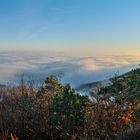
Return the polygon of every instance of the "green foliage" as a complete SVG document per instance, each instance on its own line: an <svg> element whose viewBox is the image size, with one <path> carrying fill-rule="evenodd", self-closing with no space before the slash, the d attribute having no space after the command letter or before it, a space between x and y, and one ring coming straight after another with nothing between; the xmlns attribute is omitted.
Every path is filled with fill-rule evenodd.
<svg viewBox="0 0 140 140"><path fill-rule="evenodd" d="M53 77L50 77L46 79L45 82L41 88L40 92L42 96L42 97L47 103L47 107L49 111L49 119L50 117L49 124L49 132L52 137L53 134L53 138L58 137L58 133L61 139L63 137L68 138L71 134L71 136L75 133L81 129L78 128L84 127L83 125L85 120L84 115L85 117L85 103L88 99L87 97L81 96L74 91L69 85L63 85L58 82L58 79L57 79Z"/></svg>
<svg viewBox="0 0 140 140"><path fill-rule="evenodd" d="M64 85L63 85L60 83L59 82L57 78L52 76L47 78L46 79L41 88L40 91L43 96L45 96L45 93L47 97L49 93L51 96L63 94L64 90Z"/></svg>
<svg viewBox="0 0 140 140"><path fill-rule="evenodd" d="M53 102L53 110L52 121L53 125L56 130L57 133L56 134L60 133L60 135L64 135L64 131L66 135L67 134L71 135L79 131L79 127L85 127L83 126L85 119L85 109L85 105L86 97L83 97L78 94L74 93L76 92L70 88L71 87L67 85L65 88L63 95L57 96L56 97Z"/></svg>

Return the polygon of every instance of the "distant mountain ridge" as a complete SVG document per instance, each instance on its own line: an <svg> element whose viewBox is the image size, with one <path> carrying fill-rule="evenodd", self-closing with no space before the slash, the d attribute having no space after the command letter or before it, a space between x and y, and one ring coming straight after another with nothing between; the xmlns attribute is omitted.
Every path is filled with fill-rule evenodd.
<svg viewBox="0 0 140 140"><path fill-rule="evenodd" d="M101 81L99 81L90 83L84 84L81 85L76 88L77 91L83 94L90 95L91 94L98 93L101 88L107 86L109 86L111 84L111 80L109 79Z"/></svg>
<svg viewBox="0 0 140 140"><path fill-rule="evenodd" d="M121 98L122 94L125 99L128 95L128 99L133 100L139 100L140 98L140 68L135 68L137 69L132 69L132 70L124 74L118 76L117 74L116 76L106 80L94 82L80 85L80 86L75 89L82 94L86 95L90 95L94 96L94 94L101 94L105 93L110 95L108 96L114 96L120 98Z"/></svg>
<svg viewBox="0 0 140 140"><path fill-rule="evenodd" d="M0 84L0 88L3 88L7 86L3 84Z"/></svg>

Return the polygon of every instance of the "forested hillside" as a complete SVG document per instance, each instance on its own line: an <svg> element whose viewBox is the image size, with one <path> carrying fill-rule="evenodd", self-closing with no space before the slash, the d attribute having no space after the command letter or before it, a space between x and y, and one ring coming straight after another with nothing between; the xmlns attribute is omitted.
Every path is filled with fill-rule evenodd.
<svg viewBox="0 0 140 140"><path fill-rule="evenodd" d="M116 77L112 79L112 85L102 88L99 93L93 96L82 96L73 89L72 89L70 85L64 85L59 82L57 78L53 77L48 77L40 87L36 88L32 81L27 82L22 78L18 86L11 86L13 85L5 86L0 87L0 139L3 140L58 140L127 140L138 140L140 137L139 131L140 133L140 69L136 69L122 76Z"/></svg>

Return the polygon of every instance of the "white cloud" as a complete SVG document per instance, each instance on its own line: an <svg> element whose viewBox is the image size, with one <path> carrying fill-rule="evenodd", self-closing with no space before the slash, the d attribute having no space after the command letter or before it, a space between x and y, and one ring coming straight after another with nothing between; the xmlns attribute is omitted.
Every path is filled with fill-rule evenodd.
<svg viewBox="0 0 140 140"><path fill-rule="evenodd" d="M5 81L9 81L17 78L16 76L22 73L24 73L28 75L34 75L35 79L41 80L50 75L56 75L60 77L61 77L62 82L71 84L74 86L89 82L91 82L101 80L108 78L109 78L114 75L115 72L119 71L121 73L119 74L126 72L130 70L139 64L140 60L139 56L118 56L86 57L77 57L79 56L74 57L70 57L61 53L47 52L49 53L43 52L18 52L0 51L0 83L4 83Z"/></svg>
<svg viewBox="0 0 140 140"><path fill-rule="evenodd" d="M88 71L94 71L102 69L101 68L101 66L98 66L97 62L93 59L89 58L86 59L85 58L82 62L83 66L83 68Z"/></svg>

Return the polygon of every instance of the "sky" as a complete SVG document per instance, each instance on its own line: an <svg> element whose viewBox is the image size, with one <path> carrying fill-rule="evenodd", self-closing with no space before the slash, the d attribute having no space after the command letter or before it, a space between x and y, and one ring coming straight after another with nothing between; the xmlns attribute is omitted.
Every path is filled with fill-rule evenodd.
<svg viewBox="0 0 140 140"><path fill-rule="evenodd" d="M139 39L140 35L140 0L0 0L0 49L21 50L29 49L34 50L52 50L57 51L70 52L78 54L85 54L89 55L102 54L140 54L140 43Z"/></svg>
<svg viewBox="0 0 140 140"><path fill-rule="evenodd" d="M55 75L61 77L62 82L72 84L73 86L95 81L106 79L110 78L116 72L124 73L138 66L140 59L140 5L140 0L0 0L0 83L4 83L7 81L16 81L16 77L22 73L29 75L35 75L35 79L42 79L50 75Z"/></svg>

